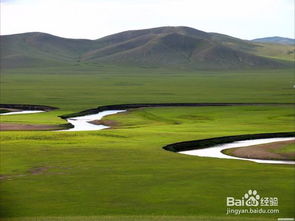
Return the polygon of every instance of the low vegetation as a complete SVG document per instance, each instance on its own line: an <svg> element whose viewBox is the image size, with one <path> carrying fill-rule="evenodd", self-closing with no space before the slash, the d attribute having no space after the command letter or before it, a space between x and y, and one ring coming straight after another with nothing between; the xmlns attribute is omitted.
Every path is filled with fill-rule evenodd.
<svg viewBox="0 0 295 221"><path fill-rule="evenodd" d="M116 123L116 129L87 132L47 132L41 131L1 132L1 217L23 217L40 217L40 219L65 219L65 215L80 220L236 220L236 215L226 215L225 197L230 196L240 197L249 189L256 188L261 195L273 195L279 198L280 217L289 217L293 216L294 194L294 167L286 165L267 165L236 160L226 160L188 156L165 151L161 148L168 144L182 141L243 134L294 131L294 107L282 106L201 107L182 107L148 108L133 110L104 118ZM279 70L233 71L229 72L215 71L177 71L169 69L158 69L106 66L82 66L77 67L17 69L4 70L1 90L6 96L1 97L3 103L38 104L53 106L59 109L44 113L19 116L1 116L1 123L25 123L55 125L66 123L59 116L103 105L130 103L190 102L260 102L293 103L293 93L292 70ZM248 218L267 220L273 220L277 215L273 214L251 215L239 215L240 220Z"/></svg>
<svg viewBox="0 0 295 221"><path fill-rule="evenodd" d="M249 189L256 188L261 194L278 196L280 200L280 216L292 216L294 200L292 196L294 183L293 177L294 167L286 165L267 165L235 160L226 160L188 156L165 151L161 148L170 143L188 140L239 134L269 132L288 131L293 129L292 119L293 107L260 107L246 106L244 107L196 107L160 108L148 108L114 115L105 118L119 122L119 128L110 130L86 132L2 132L1 140L2 162L1 170L2 176L1 206L4 217L49 216L62 216L66 215L75 216L124 215L128 216L137 215L143 216L148 215L164 216L192 216L200 220L204 216L214 217L218 216L220 220L233 219L226 215L225 197L229 195L240 197ZM264 218L272 219L277 215L260 215ZM232 188L226 188L222 185L211 185L215 183L224 183Z"/></svg>

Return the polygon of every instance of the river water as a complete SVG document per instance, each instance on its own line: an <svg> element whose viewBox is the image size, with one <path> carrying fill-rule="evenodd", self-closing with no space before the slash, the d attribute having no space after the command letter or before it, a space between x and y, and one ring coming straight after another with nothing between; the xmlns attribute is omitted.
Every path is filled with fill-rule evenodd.
<svg viewBox="0 0 295 221"><path fill-rule="evenodd" d="M69 129L63 130L60 131L89 131L100 130L108 128L110 128L111 127L101 124L99 124L97 125L89 122L96 120L100 120L104 117L110 115L116 114L119 113L127 111L125 110L107 110L109 111L104 111L94 114L82 116L71 118L67 118L68 123L72 124L74 127Z"/></svg>
<svg viewBox="0 0 295 221"><path fill-rule="evenodd" d="M255 162L259 163L282 164L295 164L295 161L266 160L254 159L250 159L231 156L225 154L220 151L231 148L249 146L263 144L281 141L295 140L294 136L293 138L275 138L259 139L239 141L214 146L206 148L186 151L181 151L177 153L196 156L203 157L210 157L226 159L233 159L246 160ZM111 127L101 124L94 124L89 122L96 120L101 120L103 117L127 111L125 110L107 110L109 111L104 111L94 114L70 118L66 119L68 123L72 124L73 128L68 129L64 130L58 130L61 131L92 131L105 129ZM25 111L20 111L4 113L0 114L1 115L6 115L27 114L40 113L45 111L39 110L23 110Z"/></svg>
<svg viewBox="0 0 295 221"><path fill-rule="evenodd" d="M27 114L40 113L45 111L39 110L25 110L23 111L17 111L4 113L0 114L1 115L14 115L23 114Z"/></svg>
<svg viewBox="0 0 295 221"><path fill-rule="evenodd" d="M258 139L239 141L214 146L206 148L193 150L185 151L181 151L177 153L202 157L210 157L226 159L233 159L246 160L255 162L260 163L281 164L295 164L295 161L290 161L270 160L250 159L231 156L225 154L221 152L221 151L226 149L238 147L242 147L256 145L270 143L274 142L283 141L295 140L295 137L290 137L292 138L276 138Z"/></svg>

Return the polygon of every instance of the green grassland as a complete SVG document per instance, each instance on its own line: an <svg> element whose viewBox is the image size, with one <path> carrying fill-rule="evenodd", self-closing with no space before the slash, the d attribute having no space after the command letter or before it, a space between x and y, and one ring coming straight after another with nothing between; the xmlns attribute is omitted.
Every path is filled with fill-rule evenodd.
<svg viewBox="0 0 295 221"><path fill-rule="evenodd" d="M280 215L291 216L293 211L294 199L290 193L294 193L293 166L277 165L264 165L249 162L192 157L168 152L162 149L164 145L179 141L212 137L225 135L294 130L292 113L293 109L289 107L245 107L221 107L217 109L212 107L194 108L149 108L111 116L107 119L120 120L120 129L91 132L3 132L1 137L2 149L2 174L6 174L10 177L2 182L2 206L5 210L5 216L23 216L108 215L152 215L225 216L225 196L230 195L240 196L249 189L255 188L263 195L277 195L280 199ZM31 174L30 171L39 168L47 168L40 174Z"/></svg>
<svg viewBox="0 0 295 221"><path fill-rule="evenodd" d="M201 71L143 68L138 68L110 66L82 66L70 66L62 68L43 68L3 70L1 78L1 103L18 103L39 104L55 106L67 111L80 111L84 109L91 108L101 105L126 103L187 102L271 102L280 103L285 102L290 103L294 102L294 74L292 69L247 70L217 71Z"/></svg>
<svg viewBox="0 0 295 221"><path fill-rule="evenodd" d="M277 153L287 153L294 152L295 148L295 144L289 144L277 150L274 151Z"/></svg>
<svg viewBox="0 0 295 221"><path fill-rule="evenodd" d="M5 176L1 183L1 209L2 217L29 217L15 220L257 220L272 220L277 217L294 217L295 191L294 167L289 165L272 165L236 160L194 157L165 151L161 147L174 142L240 134L294 131L294 108L290 106L242 106L240 107L186 107L148 108L133 110L105 118L119 123L116 129L86 132L45 132L41 131L19 132L1 132L1 174ZM63 114L75 112L101 105L127 103L192 102L256 102L293 103L294 85L292 70L262 70L221 72L213 71L198 71L98 66L62 67L61 68L4 70L1 79L1 103L13 103L50 105L61 108L51 112L19 116L2 116L0 122L46 124L62 124L66 122L56 117ZM279 214L226 215L226 196L233 196L239 198L250 189L256 189L261 196L274 196L279 198Z"/></svg>
<svg viewBox="0 0 295 221"><path fill-rule="evenodd" d="M15 218L3 219L3 221L149 221L153 220L154 221L197 221L195 220L202 221L225 221L223 220L232 221L236 221L238 217L229 217L225 218L223 217L201 216L197 217L193 216L89 216L85 217L77 216L69 216L67 217L40 217L28 218L30 217ZM270 219L260 218L245 218L239 217L239 221L266 221Z"/></svg>

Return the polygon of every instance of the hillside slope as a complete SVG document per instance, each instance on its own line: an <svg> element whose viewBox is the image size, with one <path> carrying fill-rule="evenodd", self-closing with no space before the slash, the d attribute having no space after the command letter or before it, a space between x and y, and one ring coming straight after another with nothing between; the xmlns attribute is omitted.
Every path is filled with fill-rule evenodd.
<svg viewBox="0 0 295 221"><path fill-rule="evenodd" d="M279 44L290 45L294 45L295 43L295 39L280 37L277 36L273 37L269 37L253 39L252 41L254 42L267 43Z"/></svg>
<svg viewBox="0 0 295 221"><path fill-rule="evenodd" d="M33 33L28 33L11 35L1 36L1 64L5 67L15 67L49 65L69 63L74 63L79 61L80 55L85 52L93 48L94 42L90 40L74 39L68 39L55 36L49 34L36 32L31 32Z"/></svg>
<svg viewBox="0 0 295 221"><path fill-rule="evenodd" d="M146 66L170 66L200 68L204 69L213 68L267 68L282 67L289 64L272 58L280 58L280 54L285 52L280 52L275 56L268 55L266 50L260 54L261 48L268 47L263 44L258 44L224 35L215 33L208 33L188 27L162 27L156 28L122 32L95 40L61 38L53 35L42 33L29 33L1 36L1 67L5 68L60 65L69 64L91 63L98 64L116 64Z"/></svg>

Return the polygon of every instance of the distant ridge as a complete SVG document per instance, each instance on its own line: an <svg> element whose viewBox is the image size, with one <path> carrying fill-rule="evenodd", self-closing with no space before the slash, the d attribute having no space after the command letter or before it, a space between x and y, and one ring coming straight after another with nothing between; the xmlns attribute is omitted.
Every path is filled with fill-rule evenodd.
<svg viewBox="0 0 295 221"><path fill-rule="evenodd" d="M237 68L274 68L288 66L288 62L274 59L277 55L268 55L266 50L262 51L263 45L216 33L209 33L188 27L180 26L175 26L139 30L127 31L107 36L96 40L76 39L67 39L44 33L35 32L1 36L1 67L4 68L46 66L70 64L81 64L83 63L128 65L158 67L185 67L205 69L224 68L222 69ZM285 54L284 50L278 51Z"/></svg>
<svg viewBox="0 0 295 221"><path fill-rule="evenodd" d="M254 42L267 43L281 44L288 45L294 45L295 43L295 39L281 37L275 36L273 37L269 37L253 39L252 41Z"/></svg>

